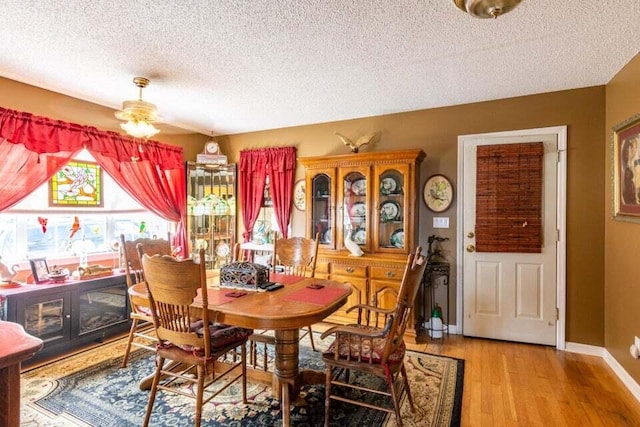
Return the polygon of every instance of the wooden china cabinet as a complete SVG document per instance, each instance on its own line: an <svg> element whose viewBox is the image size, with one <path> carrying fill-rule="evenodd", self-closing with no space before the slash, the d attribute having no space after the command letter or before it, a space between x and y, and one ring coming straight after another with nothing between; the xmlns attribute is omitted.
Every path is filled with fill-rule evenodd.
<svg viewBox="0 0 640 427"><path fill-rule="evenodd" d="M408 253L415 250L418 240L417 232L418 214L417 204L419 165L426 155L422 150L356 153L344 155L303 158L298 160L305 168L306 194L306 236L313 238L318 232L320 247L315 276L351 283L353 292L346 305L326 320L338 323L352 323L356 321L356 312L346 314L347 308L360 302L386 308L395 308L398 289L401 282ZM345 238L349 238L364 252L363 256L352 256L345 243ZM415 321L408 327L407 334L415 342Z"/></svg>

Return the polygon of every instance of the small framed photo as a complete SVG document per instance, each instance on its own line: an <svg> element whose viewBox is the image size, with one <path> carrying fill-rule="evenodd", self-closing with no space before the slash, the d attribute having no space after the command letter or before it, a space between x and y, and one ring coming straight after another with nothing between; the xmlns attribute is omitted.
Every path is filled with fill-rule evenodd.
<svg viewBox="0 0 640 427"><path fill-rule="evenodd" d="M45 282L49 280L49 271L47 263L45 258L35 258L29 260L34 280L35 283L41 283Z"/></svg>
<svg viewBox="0 0 640 427"><path fill-rule="evenodd" d="M615 126L612 130L612 179L613 215L615 219L625 221L640 222L640 113Z"/></svg>

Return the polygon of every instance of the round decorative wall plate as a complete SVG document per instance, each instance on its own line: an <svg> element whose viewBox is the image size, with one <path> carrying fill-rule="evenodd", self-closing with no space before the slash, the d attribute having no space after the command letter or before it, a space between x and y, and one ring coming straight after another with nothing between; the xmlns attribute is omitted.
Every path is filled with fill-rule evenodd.
<svg viewBox="0 0 640 427"><path fill-rule="evenodd" d="M401 185L395 177L388 176L381 179L380 184L380 193L383 195L399 194L401 191Z"/></svg>
<svg viewBox="0 0 640 427"><path fill-rule="evenodd" d="M366 179L364 178L354 180L351 184L351 190L353 194L354 195L359 196L366 195Z"/></svg>
<svg viewBox="0 0 640 427"><path fill-rule="evenodd" d="M400 214L400 208L397 202L391 201L387 201L381 204L380 217L382 222L386 222L393 221L399 218Z"/></svg>
<svg viewBox="0 0 640 427"><path fill-rule="evenodd" d="M453 188L451 183L448 178L443 175L438 174L430 177L425 183L423 191L423 198L425 203L430 210L434 212L442 212L448 209L453 201Z"/></svg>
<svg viewBox="0 0 640 427"><path fill-rule="evenodd" d="M352 240L356 243L360 245L362 245L366 243L366 230L364 229L358 229L353 235Z"/></svg>
<svg viewBox="0 0 640 427"><path fill-rule="evenodd" d="M294 204L295 208L301 211L305 211L306 205L306 201L305 180L300 178L294 185Z"/></svg>
<svg viewBox="0 0 640 427"><path fill-rule="evenodd" d="M365 217L366 215L366 207L365 203L359 202L353 204L349 210L349 213L350 217L354 218L361 217Z"/></svg>
<svg viewBox="0 0 640 427"><path fill-rule="evenodd" d="M391 234L390 238L390 242L391 246L399 248L403 248L404 246L404 230L401 228L396 230Z"/></svg>

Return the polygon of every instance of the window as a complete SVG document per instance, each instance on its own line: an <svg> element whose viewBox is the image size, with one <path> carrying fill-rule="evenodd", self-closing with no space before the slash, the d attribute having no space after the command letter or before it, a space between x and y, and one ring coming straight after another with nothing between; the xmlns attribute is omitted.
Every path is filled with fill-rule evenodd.
<svg viewBox="0 0 640 427"><path fill-rule="evenodd" d="M128 239L134 239L140 237L150 237L167 238L171 223L148 211L129 196L108 174L104 173L104 207L48 208L48 183L43 184L36 191L7 211L0 213L0 257L13 262L29 258L47 257L47 259L99 253L112 253L121 233ZM94 161L89 152L83 151L75 158L86 161ZM73 225L77 217L80 228L72 234ZM46 219L46 230L40 222L39 218Z"/></svg>

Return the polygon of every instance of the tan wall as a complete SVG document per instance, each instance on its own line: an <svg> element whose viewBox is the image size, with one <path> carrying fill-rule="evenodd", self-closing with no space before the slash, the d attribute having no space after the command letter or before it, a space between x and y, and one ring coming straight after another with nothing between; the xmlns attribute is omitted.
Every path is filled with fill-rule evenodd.
<svg viewBox="0 0 640 427"><path fill-rule="evenodd" d="M568 341L601 346L604 342L603 262L604 220L603 216L604 148L602 142L604 127L604 86L428 110L228 136L233 151L232 158L237 161L237 152L242 149L282 145L296 145L299 157L345 153L349 152L333 133L338 132L353 138L375 131L382 131L382 137L379 143L367 150L391 150L413 148L422 148L428 155L421 168L420 185L432 174L441 173L449 177L457 188L457 136L462 135L563 125L568 125L568 184L567 207L568 212L567 277L567 325L566 336ZM455 253L456 203L441 216L449 216L451 229L438 230L437 234L452 239L443 245L451 262L455 265ZM420 244L427 246L426 238L435 231L431 228L433 215L421 201L419 208L420 222ZM304 217L302 212L294 210L293 227L295 233L304 234ZM295 177L302 178L305 172L299 167ZM455 277L450 295L455 302Z"/></svg>
<svg viewBox="0 0 640 427"><path fill-rule="evenodd" d="M239 149L292 144L298 147L298 157L345 153L349 152L333 133L338 132L353 138L376 130L383 133L380 142L369 150L392 150L420 147L428 154L422 165L420 175L421 185L431 174L442 173L450 177L456 188L457 136L461 135L563 125L568 125L568 175L567 334L568 341L594 345L604 345L603 259L604 225L604 148L602 141L604 123L605 87L596 87L436 109L236 135L220 138L222 150L229 155L231 161L237 161ZM13 81L0 78L0 106L110 130L117 130L118 122L112 118L113 110ZM172 134L163 131L155 139L185 147L185 160L195 160L195 154L201 152L206 136L197 134ZM455 266L455 237L456 223L455 204L441 216L449 216L451 229L436 233L451 238L445 245L446 254ZM420 244L426 245L426 238L434 232L431 225L433 215L420 202ZM304 214L293 209L293 228L296 233L303 233ZM456 289L454 276L451 289L453 301ZM304 176L300 167L296 173L298 179Z"/></svg>
<svg viewBox="0 0 640 427"><path fill-rule="evenodd" d="M640 247L640 224L614 220L612 214L612 196L610 175L612 167L611 162L611 128L640 112L640 56L637 56L614 77L606 87L606 127L602 138L607 152L604 162L606 168L605 183L605 284L605 347L636 381L640 383L640 361L634 360L629 353L629 347L634 341L634 336L640 336L640 281L638 274Z"/></svg>

